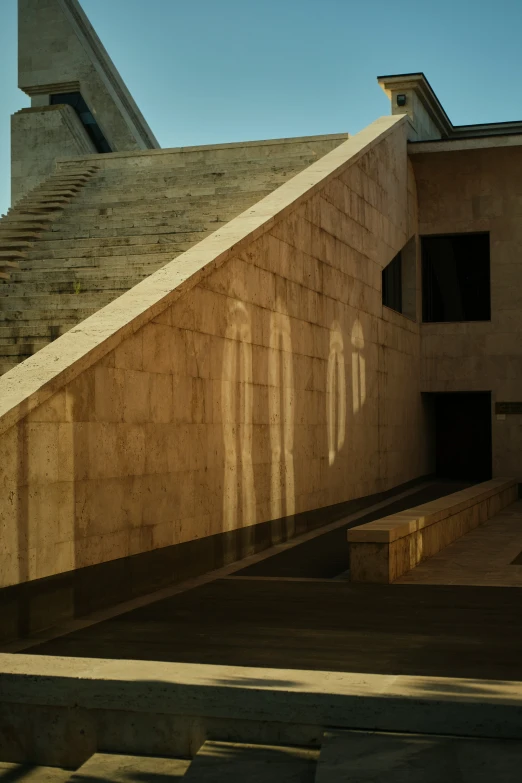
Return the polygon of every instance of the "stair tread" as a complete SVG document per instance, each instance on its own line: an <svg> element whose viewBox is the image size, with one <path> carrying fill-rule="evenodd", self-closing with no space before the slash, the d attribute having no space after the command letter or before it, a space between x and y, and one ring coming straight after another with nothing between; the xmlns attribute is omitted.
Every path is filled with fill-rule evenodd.
<svg viewBox="0 0 522 783"><path fill-rule="evenodd" d="M100 753L96 753L87 760L79 769L72 773L67 780L71 783L78 783L90 781L104 781L108 783L130 783L130 781L153 781L182 780L191 762L185 759Z"/></svg>
<svg viewBox="0 0 522 783"><path fill-rule="evenodd" d="M11 781L30 781L30 783L67 783L70 779L71 771L55 767L37 766L14 763L0 762L0 780Z"/></svg>
<svg viewBox="0 0 522 783"><path fill-rule="evenodd" d="M318 750L280 746L252 745L224 742L206 741L195 756L185 776L186 783L247 783L309 783L314 783L315 772Z"/></svg>

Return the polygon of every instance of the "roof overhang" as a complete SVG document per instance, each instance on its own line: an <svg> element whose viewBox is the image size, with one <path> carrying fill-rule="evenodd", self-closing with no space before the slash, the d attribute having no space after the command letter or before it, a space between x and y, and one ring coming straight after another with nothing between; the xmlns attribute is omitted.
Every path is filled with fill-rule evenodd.
<svg viewBox="0 0 522 783"><path fill-rule="evenodd" d="M515 121L454 126L442 106L426 77L422 72L413 73L379 76L378 82L387 95L391 98L401 91L413 92L422 105L426 113L438 129L442 140L471 139L498 136L511 136L522 133L522 121ZM426 140L412 143L427 144Z"/></svg>

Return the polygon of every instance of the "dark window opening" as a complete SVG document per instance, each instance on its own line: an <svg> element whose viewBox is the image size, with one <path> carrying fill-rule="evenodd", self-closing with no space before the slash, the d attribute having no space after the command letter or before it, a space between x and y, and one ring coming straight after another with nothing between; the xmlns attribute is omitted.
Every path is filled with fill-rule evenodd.
<svg viewBox="0 0 522 783"><path fill-rule="evenodd" d="M67 93L51 95L50 101L51 105L67 104L74 108L88 135L99 153L111 153L112 149L104 136L92 113L82 96L78 91L73 93Z"/></svg>
<svg viewBox="0 0 522 783"><path fill-rule="evenodd" d="M382 271L382 304L402 314L402 257L400 251L394 258Z"/></svg>
<svg viewBox="0 0 522 783"><path fill-rule="evenodd" d="M450 235L422 237L422 276L423 322L485 321L490 320L490 245L488 232Z"/></svg>

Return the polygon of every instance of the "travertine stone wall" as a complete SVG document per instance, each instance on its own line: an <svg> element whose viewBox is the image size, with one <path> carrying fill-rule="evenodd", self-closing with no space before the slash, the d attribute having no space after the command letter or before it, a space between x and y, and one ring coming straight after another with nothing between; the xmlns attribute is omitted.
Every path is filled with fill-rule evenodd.
<svg viewBox="0 0 522 783"><path fill-rule="evenodd" d="M422 370L422 387L424 391L492 391L492 401L522 401L522 145L511 146L503 148L484 148L411 155L418 187L419 209L419 233L429 234L489 231L491 255L491 322L422 324L423 365ZM493 476L508 475L522 479L520 456L522 452L522 417L513 414L498 420L493 411Z"/></svg>
<svg viewBox="0 0 522 783"><path fill-rule="evenodd" d="M6 415L19 420L0 437L0 476L2 485L3 547L0 564L1 584L11 584L215 534L374 493L430 472L419 389L419 335L416 323L381 306L381 270L417 230L413 178L407 162L405 121L388 119L361 136L369 142L351 161L349 150L362 148L356 137L342 145L205 242L160 271L78 327L1 379L16 395L15 378L44 378L47 356L65 379L69 370L61 353L70 345L83 369L45 402L32 409L23 399ZM110 352L95 347L81 357L81 345L102 337L104 313L137 313L170 278L183 280L184 268L204 257L204 248L231 239L226 262L203 275L165 310L150 304L152 320L135 320L134 332L121 320L120 333L114 326ZM236 243L235 225L253 226L246 241ZM340 162L319 187L317 172L327 172L329 160ZM274 217L276 206L293 197L295 203ZM87 359L97 351L100 358L89 365ZM289 195L304 187L305 196Z"/></svg>

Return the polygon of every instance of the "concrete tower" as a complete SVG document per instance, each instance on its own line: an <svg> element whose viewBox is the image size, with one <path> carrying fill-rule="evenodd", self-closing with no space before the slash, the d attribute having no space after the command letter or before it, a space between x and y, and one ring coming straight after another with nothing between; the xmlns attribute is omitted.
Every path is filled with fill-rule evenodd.
<svg viewBox="0 0 522 783"><path fill-rule="evenodd" d="M16 201L52 172L55 158L90 153L142 150L158 148L158 143L77 0L18 0L18 31L19 40L18 85L31 99L31 106L12 115L12 203Z"/></svg>

